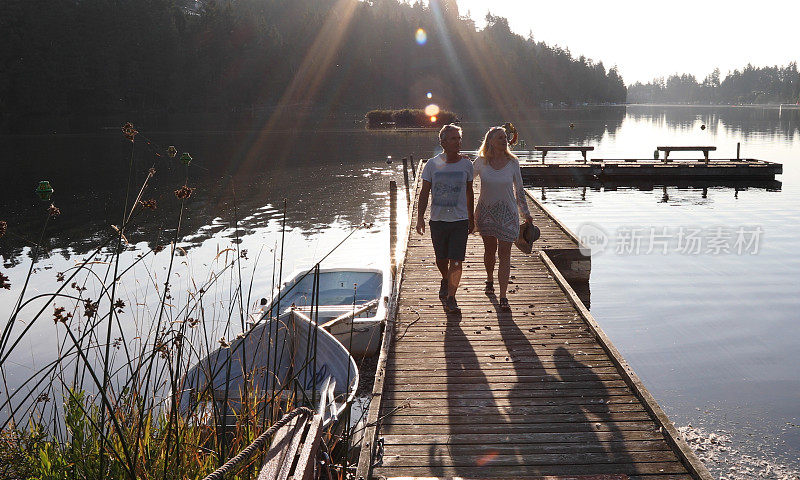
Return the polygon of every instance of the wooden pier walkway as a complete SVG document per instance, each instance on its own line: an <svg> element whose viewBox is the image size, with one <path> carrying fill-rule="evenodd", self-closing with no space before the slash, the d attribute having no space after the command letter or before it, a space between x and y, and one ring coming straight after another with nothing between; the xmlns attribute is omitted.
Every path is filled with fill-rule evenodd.
<svg viewBox="0 0 800 480"><path fill-rule="evenodd" d="M422 237L409 228L406 251L398 267L399 289L393 305L392 318L386 329L356 478L436 477L441 478L521 478L607 480L638 479L712 479L709 473L695 456L597 324L551 258L551 252L569 275L588 278L588 257L577 256L578 240L530 196L529 205L543 236L530 256L513 249L509 297L512 313L500 312L497 298L485 296L481 237L471 234L458 299L462 315L447 315L438 296L439 277L428 232ZM418 179L412 191L420 191ZM415 193L412 212L417 211Z"/></svg>

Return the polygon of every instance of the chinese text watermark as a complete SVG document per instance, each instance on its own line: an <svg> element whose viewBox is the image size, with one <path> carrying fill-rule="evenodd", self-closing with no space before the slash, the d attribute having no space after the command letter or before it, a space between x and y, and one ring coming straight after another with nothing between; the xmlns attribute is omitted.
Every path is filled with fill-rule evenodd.
<svg viewBox="0 0 800 480"><path fill-rule="evenodd" d="M577 235L582 245L584 255L595 255L605 252L611 252L621 255L681 254L686 255L755 255L759 253L763 238L762 226L754 225L702 227L686 226L669 227L665 226L621 226L610 232L595 223L583 223L577 230Z"/></svg>

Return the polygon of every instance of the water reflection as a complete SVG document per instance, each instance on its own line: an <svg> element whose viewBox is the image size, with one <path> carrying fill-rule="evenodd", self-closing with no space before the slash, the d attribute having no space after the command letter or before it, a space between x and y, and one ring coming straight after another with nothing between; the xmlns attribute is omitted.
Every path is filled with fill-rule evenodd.
<svg viewBox="0 0 800 480"><path fill-rule="evenodd" d="M518 130L521 143L516 146L521 149L530 148L535 145L579 145L596 143L608 136L614 136L623 124L626 114L626 106L600 106L582 108L541 110L536 109L514 112L514 118L503 118L494 114L479 112L464 116L464 149L475 150L490 126L512 121Z"/></svg>
<svg viewBox="0 0 800 480"><path fill-rule="evenodd" d="M781 136L790 138L800 132L800 109L781 109L777 107L751 106L674 106L632 105L627 107L627 116L635 121L646 120L653 125L664 125L669 128L680 130L690 130L703 125L707 126L709 133L725 130L732 133L741 134L744 139L750 139L756 136L770 135Z"/></svg>
<svg viewBox="0 0 800 480"><path fill-rule="evenodd" d="M287 226L311 235L332 224L356 225L365 222L372 223L385 207L389 178L397 179L399 165L378 161L396 147L396 138L356 131L313 136L309 139L288 139L278 133L253 162L252 152L241 146L241 135L157 135L152 142L180 145L180 149L191 152L194 159L188 170L177 161L155 156L141 141L134 149L130 197L134 197L151 166L157 170L143 197L157 200L158 210L142 212L126 234L131 243L146 242L151 249L171 240L180 220L183 248L192 248L214 235L230 238L245 236L283 215L283 198L286 202ZM3 139L0 144L5 160L15 159L15 182L7 182L3 191L3 217L9 224L10 234L0 244L0 252L7 266L18 264L24 247L38 241L48 204L40 204L32 193L39 179L49 179L57 190L52 199L63 214L50 222L42 244L46 251L58 250L67 256L85 253L96 247L102 239L114 234L110 225L120 225L125 202L131 145L119 135L84 137L20 137ZM180 219L180 203L173 192L185 183L196 188ZM284 157L279 153L288 149L292 153Z"/></svg>
<svg viewBox="0 0 800 480"><path fill-rule="evenodd" d="M760 225L764 232L764 248L757 256L619 255L609 252L592 260L592 312L673 420L730 430L741 451L760 456L764 446L758 438L779 438L781 452L796 461L800 440L784 427L798 416L797 346L798 276L800 265L797 248L800 172L798 168L800 111L773 108L634 106L521 112L515 119L463 111L464 149L475 149L489 126L513 120L526 144L592 144L597 158L649 157L657 144L717 144L717 157L732 157L742 139L743 156L785 163L783 176L774 182L680 180L668 183L581 183L558 186L534 179L534 192L574 231L584 222L598 223L610 233L629 226L655 227ZM354 225L379 219L375 227L358 238L350 254L352 258L380 257L385 251L388 179L402 183L401 162L386 164L386 155L430 157L437 151L436 132L368 132L350 122L326 126L326 130L278 131L265 135L250 123L235 131L204 133L155 133L149 136L159 145L175 145L195 157L187 181L185 168L176 161L155 160L156 175L147 197L158 200L158 211L143 212L128 235L133 248L146 249L165 243L173 237L181 206L172 192L185 183L197 188L181 221L181 243L202 265L217 254L215 237L229 244L237 235L252 253L262 246L273 248L287 198L287 256L301 265L316 247L321 254L342 238ZM107 135L0 137L0 159L7 170L0 193L0 220L9 221L9 233L0 240L0 251L13 287L0 296L0 310L7 314L28 268L29 246L38 240L47 208L32 193L39 180L51 180L56 191L53 200L63 213L49 224L42 245L56 257L42 263L41 279L31 287L46 293L59 287L54 274L113 234L110 224L120 224L127 186L130 146L115 129ZM28 375L28 366L49 360L55 335L49 317L40 331L26 339L13 366L19 373L9 387ZM154 163L153 153L136 144L133 190ZM262 259L253 289L254 296L270 291L272 271ZM738 434L737 424L756 419L749 439ZM164 254L160 254L151 271L163 272ZM184 280L193 272L187 267L181 267ZM695 409L712 409L707 416Z"/></svg>

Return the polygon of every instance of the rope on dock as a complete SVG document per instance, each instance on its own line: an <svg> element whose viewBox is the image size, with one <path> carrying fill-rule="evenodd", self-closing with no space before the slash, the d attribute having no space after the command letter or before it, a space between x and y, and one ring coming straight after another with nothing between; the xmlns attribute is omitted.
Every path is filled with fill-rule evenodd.
<svg viewBox="0 0 800 480"><path fill-rule="evenodd" d="M285 415L257 438L237 455L229 460L223 465L202 480L221 480L226 473L231 469L235 467L248 457L264 444L265 441L279 429L284 426L295 417L301 414L313 416L313 411L306 407L299 407Z"/></svg>

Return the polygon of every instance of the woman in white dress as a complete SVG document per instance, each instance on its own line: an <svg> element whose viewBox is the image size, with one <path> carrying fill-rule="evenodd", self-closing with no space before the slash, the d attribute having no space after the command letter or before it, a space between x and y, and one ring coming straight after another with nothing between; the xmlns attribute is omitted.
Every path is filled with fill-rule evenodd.
<svg viewBox="0 0 800 480"><path fill-rule="evenodd" d="M474 164L474 174L480 178L480 194L475 211L476 228L481 234L485 246L484 259L486 274L485 291L488 296L494 294L494 285L493 281L496 256L499 258L498 279L500 289L499 304L502 311L511 312L507 297L507 293L510 271L510 257L512 244L519 234L519 216L522 215L527 223L532 222L523 187L521 173L518 158L509 150L507 134L504 128L499 126L490 128L486 134Z"/></svg>

